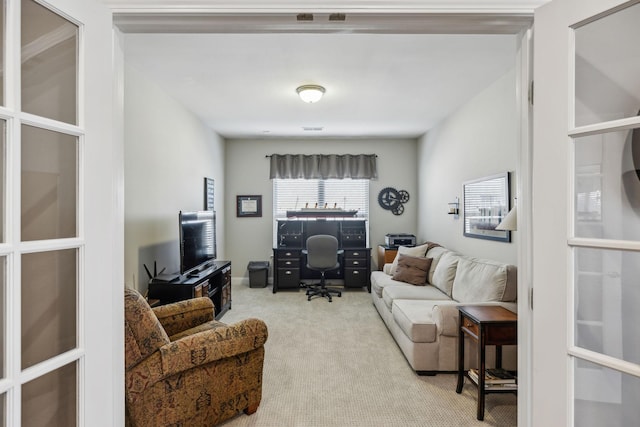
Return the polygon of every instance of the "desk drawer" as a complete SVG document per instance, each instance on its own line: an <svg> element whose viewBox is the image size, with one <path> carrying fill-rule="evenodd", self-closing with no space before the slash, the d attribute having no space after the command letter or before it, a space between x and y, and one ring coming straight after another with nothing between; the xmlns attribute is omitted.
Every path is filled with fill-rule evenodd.
<svg viewBox="0 0 640 427"><path fill-rule="evenodd" d="M365 250L345 250L344 253L344 258L347 259L366 259L368 255L369 251Z"/></svg>
<svg viewBox="0 0 640 427"><path fill-rule="evenodd" d="M365 268L365 270L367 266L367 262L366 259L358 259L346 258L345 257L344 262L345 269L348 268Z"/></svg>
<svg viewBox="0 0 640 427"><path fill-rule="evenodd" d="M292 259L294 258L286 258L284 259L278 259L277 264L277 268L286 269L291 269L295 268L298 269L300 265L300 259L298 258Z"/></svg>
<svg viewBox="0 0 640 427"><path fill-rule="evenodd" d="M345 287L355 287L360 288L368 285L368 269L358 268L345 268L344 275L344 283Z"/></svg>
<svg viewBox="0 0 640 427"><path fill-rule="evenodd" d="M276 250L276 255L278 259L299 259L301 256L301 251L299 250Z"/></svg>
<svg viewBox="0 0 640 427"><path fill-rule="evenodd" d="M463 328L467 329L471 334L475 335L475 337L479 338L479 325L475 323L469 319L465 317L464 317L462 321L463 323Z"/></svg>
<svg viewBox="0 0 640 427"><path fill-rule="evenodd" d="M278 288L298 288L300 283L300 268L293 268L289 269L285 268L277 268L277 278Z"/></svg>

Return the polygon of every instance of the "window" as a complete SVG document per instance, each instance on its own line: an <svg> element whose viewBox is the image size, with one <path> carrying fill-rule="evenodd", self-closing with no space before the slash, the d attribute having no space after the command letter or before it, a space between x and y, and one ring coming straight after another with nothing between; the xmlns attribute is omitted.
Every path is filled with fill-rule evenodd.
<svg viewBox="0 0 640 427"><path fill-rule="evenodd" d="M341 208L345 210L357 210L357 217L368 219L369 203L369 179L273 179L273 210L274 218L285 218L287 210L298 210L305 208L325 207L330 208Z"/></svg>

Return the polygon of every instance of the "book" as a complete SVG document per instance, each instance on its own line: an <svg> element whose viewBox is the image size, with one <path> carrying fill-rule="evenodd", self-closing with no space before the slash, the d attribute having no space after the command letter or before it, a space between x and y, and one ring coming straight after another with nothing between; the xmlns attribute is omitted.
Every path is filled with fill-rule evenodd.
<svg viewBox="0 0 640 427"><path fill-rule="evenodd" d="M494 385L517 384L517 378L515 374L510 372L503 369L485 369L485 385ZM469 370L469 377L477 383L479 378L478 370L474 368Z"/></svg>

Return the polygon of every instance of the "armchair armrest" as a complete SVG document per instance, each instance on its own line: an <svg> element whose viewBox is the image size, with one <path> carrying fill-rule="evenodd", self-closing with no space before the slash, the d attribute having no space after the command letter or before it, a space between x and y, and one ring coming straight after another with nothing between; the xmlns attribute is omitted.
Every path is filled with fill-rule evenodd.
<svg viewBox="0 0 640 427"><path fill-rule="evenodd" d="M242 354L253 350L262 347L266 341L268 336L267 325L260 319L246 319L231 325L227 325L204 331L179 339L160 348L162 367L164 375L171 375L218 360Z"/></svg>
<svg viewBox="0 0 640 427"><path fill-rule="evenodd" d="M209 297L202 297L182 301L153 308L155 314L168 335L171 336L204 323L208 322L214 319L214 308L213 303Z"/></svg>

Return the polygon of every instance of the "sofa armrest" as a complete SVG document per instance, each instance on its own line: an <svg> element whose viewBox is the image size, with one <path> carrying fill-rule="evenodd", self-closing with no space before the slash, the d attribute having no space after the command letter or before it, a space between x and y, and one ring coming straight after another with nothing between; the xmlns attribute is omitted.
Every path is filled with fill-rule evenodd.
<svg viewBox="0 0 640 427"><path fill-rule="evenodd" d="M155 314L168 335L171 336L204 323L208 322L214 319L214 308L213 303L209 297L200 297L152 308Z"/></svg>
<svg viewBox="0 0 640 427"><path fill-rule="evenodd" d="M218 360L242 354L253 350L262 347L266 341L268 336L267 325L260 319L247 319L236 323L197 333L177 340L160 348L162 367L164 375L171 375Z"/></svg>
<svg viewBox="0 0 640 427"><path fill-rule="evenodd" d="M459 312L456 304L444 304L442 305L435 305L433 308L433 317L435 321L439 335L450 336L458 336L459 332Z"/></svg>

